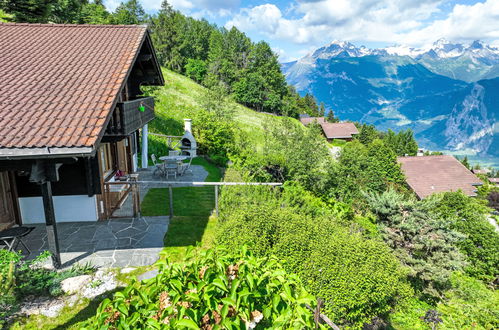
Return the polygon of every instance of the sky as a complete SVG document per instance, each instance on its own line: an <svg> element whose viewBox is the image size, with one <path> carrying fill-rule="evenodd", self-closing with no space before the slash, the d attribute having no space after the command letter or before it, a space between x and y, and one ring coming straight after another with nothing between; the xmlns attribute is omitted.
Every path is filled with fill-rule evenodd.
<svg viewBox="0 0 499 330"><path fill-rule="evenodd" d="M254 41L264 40L268 42L283 62L295 60L320 47L328 44L334 40L349 41L358 46L364 45L371 48L399 45L405 45L413 47L424 47L441 38L457 42L470 42L474 40L482 40L499 48L499 0L459 0L455 1L443 0L297 0L293 1L227 0L168 0L172 7L194 18L204 18L213 23L228 28L234 26L244 32ZM153 14L160 8L162 0L140 0L146 11ZM114 10L121 0L103 0L109 10Z"/></svg>

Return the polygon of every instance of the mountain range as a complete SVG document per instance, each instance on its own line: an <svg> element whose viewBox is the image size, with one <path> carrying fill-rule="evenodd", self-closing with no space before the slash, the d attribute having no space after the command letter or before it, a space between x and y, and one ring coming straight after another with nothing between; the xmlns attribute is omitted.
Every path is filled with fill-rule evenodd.
<svg viewBox="0 0 499 330"><path fill-rule="evenodd" d="M431 150L444 150L499 157L499 49L477 41L467 45L438 40L431 47L424 49L396 46L380 49L369 49L365 47L357 47L350 43L336 41L313 52L299 60L281 65L289 83L295 86L301 94L310 93L342 119L374 124L381 129L413 129L420 145Z"/></svg>

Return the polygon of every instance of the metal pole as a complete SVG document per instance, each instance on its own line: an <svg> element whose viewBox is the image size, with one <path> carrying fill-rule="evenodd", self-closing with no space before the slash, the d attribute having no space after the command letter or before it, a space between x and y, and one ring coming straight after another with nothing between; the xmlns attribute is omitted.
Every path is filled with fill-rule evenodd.
<svg viewBox="0 0 499 330"><path fill-rule="evenodd" d="M169 185L169 203L170 213L169 211L170 221L173 217L173 190L171 185Z"/></svg>
<svg viewBox="0 0 499 330"><path fill-rule="evenodd" d="M147 168L148 166L148 124L145 124L142 128L142 168Z"/></svg>
<svg viewBox="0 0 499 330"><path fill-rule="evenodd" d="M57 230L55 215L55 212L53 204L51 185L51 181L44 181L41 185L42 196L44 209L46 226L47 234L47 238L49 249L52 254L52 258L54 266L57 269L61 267L61 263Z"/></svg>
<svg viewBox="0 0 499 330"><path fill-rule="evenodd" d="M218 195L219 192L218 187L217 185L213 186L215 187L215 206L216 214L217 218L219 216Z"/></svg>

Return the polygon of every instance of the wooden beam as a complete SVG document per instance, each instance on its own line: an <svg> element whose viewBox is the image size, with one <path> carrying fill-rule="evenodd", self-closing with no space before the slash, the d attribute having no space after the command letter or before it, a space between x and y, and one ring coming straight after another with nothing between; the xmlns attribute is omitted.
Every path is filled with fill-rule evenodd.
<svg viewBox="0 0 499 330"><path fill-rule="evenodd" d="M61 262L60 255L56 221L52 194L51 181L46 180L41 183L41 187L44 210L45 215L45 219L47 234L47 238L49 249L52 254L52 258L54 266L57 269L61 267Z"/></svg>

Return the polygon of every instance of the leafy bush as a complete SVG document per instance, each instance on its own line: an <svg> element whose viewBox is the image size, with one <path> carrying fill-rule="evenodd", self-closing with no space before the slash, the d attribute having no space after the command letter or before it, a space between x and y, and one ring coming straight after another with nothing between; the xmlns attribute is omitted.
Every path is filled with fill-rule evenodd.
<svg viewBox="0 0 499 330"><path fill-rule="evenodd" d="M443 322L443 328L450 329L473 329L477 328L486 329L499 329L499 292L488 289L481 281L464 275L460 273L456 273L451 276L451 283L452 287L446 294L445 300L439 304L437 308L441 315Z"/></svg>
<svg viewBox="0 0 499 330"><path fill-rule="evenodd" d="M382 315L391 309L394 302L406 296L411 291L404 279L406 275L399 263L391 254L387 246L381 242L364 238L361 234L343 227L340 223L346 218L350 217L349 212L339 212L315 200L317 207L323 209L314 211L307 207L301 212L299 199L296 193L297 187L286 186L283 193L263 187L227 187L222 192L220 203L220 224L217 241L232 248L248 243L252 251L261 256L276 255L288 271L299 275L312 293L325 300L325 313L337 323L358 327L378 315ZM286 192L287 188L292 190L291 197Z"/></svg>
<svg viewBox="0 0 499 330"><path fill-rule="evenodd" d="M286 274L274 257L258 258L243 249L232 252L219 248L202 252L199 256L187 258L184 263L176 264L163 260L157 263L159 274L154 278L141 282L134 281L122 291L115 294L112 300L106 299L100 305L94 318L88 322L87 327L93 329L97 328L101 329L116 328L122 329L137 328L157 329L161 328L176 329L182 328L199 329L226 328L230 329L251 328L257 325L262 328L313 328L313 313L307 309L306 305L313 306L315 299L305 291L296 276Z"/></svg>
<svg viewBox="0 0 499 330"><path fill-rule="evenodd" d="M426 296L438 299L444 291L448 288L450 275L457 270L462 270L466 265L465 257L460 253L456 245L466 237L452 228L452 223L448 219L437 216L432 213L436 206L432 201L417 201L413 199L407 199L402 195L392 190L379 194L366 194L367 199L373 211L378 217L380 230L385 241L393 250L398 259L412 270L409 275L415 288L422 291Z"/></svg>
<svg viewBox="0 0 499 330"><path fill-rule="evenodd" d="M188 59L186 64L185 67L185 72L187 76L199 83L203 81L205 76L207 72L207 65L205 61L196 59Z"/></svg>
<svg viewBox="0 0 499 330"><path fill-rule="evenodd" d="M74 265L71 269L60 272L39 267L39 262L49 257L50 253L46 251L33 260L23 261L20 253L4 250L0 250L0 328L7 318L14 313L17 308L18 302L28 295L43 296L57 296L63 293L60 285L61 281L67 278L95 272L95 268L89 265Z"/></svg>
<svg viewBox="0 0 499 330"><path fill-rule="evenodd" d="M436 203L436 206L433 210L436 214L453 224L453 228L467 237L457 244L462 253L466 254L470 263L466 269L467 273L477 278L491 282L495 280L499 266L499 235L491 224L486 219L490 210L486 205L486 201L475 198L468 197L461 192L450 192L442 194L435 195L427 202Z"/></svg>
<svg viewBox="0 0 499 330"><path fill-rule="evenodd" d="M2 327L5 319L13 313L16 308L16 302L14 288L15 290L15 277L14 273L15 269L15 266L20 259L20 255L19 254L2 249L0 252L0 327Z"/></svg>
<svg viewBox="0 0 499 330"><path fill-rule="evenodd" d="M217 161L217 165L225 165L228 159L228 155L233 148L234 134L234 125L229 121L218 120L216 114L205 111L199 111L199 112L193 123L194 133L198 146L198 153L210 156L211 159Z"/></svg>

